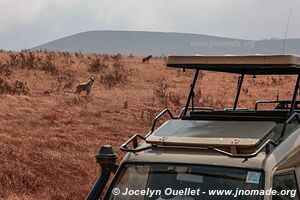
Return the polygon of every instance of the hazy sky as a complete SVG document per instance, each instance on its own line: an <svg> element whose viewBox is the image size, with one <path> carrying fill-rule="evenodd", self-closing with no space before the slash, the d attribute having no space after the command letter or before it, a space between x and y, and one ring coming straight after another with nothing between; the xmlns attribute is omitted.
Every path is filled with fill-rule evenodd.
<svg viewBox="0 0 300 200"><path fill-rule="evenodd" d="M175 32L186 32L244 39L260 39L276 37L280 38L284 38L284 34L290 9L292 10L288 32L288 38L300 38L300 0L147 0L37 0L0 0L0 49L11 49L15 50L29 48L66 36L85 31L94 30L133 30L152 31Z"/></svg>

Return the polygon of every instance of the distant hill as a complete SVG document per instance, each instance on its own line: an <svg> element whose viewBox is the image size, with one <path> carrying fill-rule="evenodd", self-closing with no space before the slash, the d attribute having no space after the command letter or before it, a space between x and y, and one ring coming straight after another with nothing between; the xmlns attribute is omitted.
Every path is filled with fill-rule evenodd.
<svg viewBox="0 0 300 200"><path fill-rule="evenodd" d="M280 39L261 40L257 41L251 40L244 40L211 36L207 35L184 33L151 32L134 31L90 31L73 35L49 42L33 48L31 50L67 51L72 52L92 53L115 54L119 53L123 54L146 55L171 55L169 54L186 55L201 54L205 55L210 54L220 55L225 54L235 54L239 55L246 54L279 54L283 53L283 46L284 40ZM297 54L300 55L300 39L287 39L285 47L285 53Z"/></svg>

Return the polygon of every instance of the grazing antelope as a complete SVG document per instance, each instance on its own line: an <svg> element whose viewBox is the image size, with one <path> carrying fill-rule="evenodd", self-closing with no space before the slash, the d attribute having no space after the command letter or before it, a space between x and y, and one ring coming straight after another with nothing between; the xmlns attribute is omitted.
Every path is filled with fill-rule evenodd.
<svg viewBox="0 0 300 200"><path fill-rule="evenodd" d="M75 94L80 94L81 91L86 91L86 94L89 95L90 91L95 79L92 77L90 77L90 80L88 82L79 84L76 86L76 90Z"/></svg>
<svg viewBox="0 0 300 200"><path fill-rule="evenodd" d="M145 57L142 59L142 63L146 63L145 62L149 63L150 58L152 58L152 55L148 55L150 56Z"/></svg>

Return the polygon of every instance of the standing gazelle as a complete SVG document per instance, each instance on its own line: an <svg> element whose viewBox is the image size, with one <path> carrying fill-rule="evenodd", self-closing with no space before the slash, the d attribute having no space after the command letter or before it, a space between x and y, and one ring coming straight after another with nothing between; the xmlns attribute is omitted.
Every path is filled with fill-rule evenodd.
<svg viewBox="0 0 300 200"><path fill-rule="evenodd" d="M76 90L75 94L80 94L82 90L83 91L86 91L86 94L89 95L90 91L95 79L92 77L90 77L90 80L88 82L79 84L76 86Z"/></svg>

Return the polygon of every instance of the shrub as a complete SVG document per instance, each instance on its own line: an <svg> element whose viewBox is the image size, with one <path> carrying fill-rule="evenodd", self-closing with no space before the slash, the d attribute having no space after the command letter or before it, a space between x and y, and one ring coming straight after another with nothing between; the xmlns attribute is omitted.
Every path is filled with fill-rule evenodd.
<svg viewBox="0 0 300 200"><path fill-rule="evenodd" d="M138 121L143 124L147 125L148 126L152 125L153 121L153 120L155 117L159 112L159 110L157 110L150 108L146 108L144 109L143 109L140 116ZM157 126L159 125L158 123Z"/></svg>
<svg viewBox="0 0 300 200"><path fill-rule="evenodd" d="M172 92L169 92L169 87L164 81L160 81L160 83L154 87L153 93L154 95L159 101L162 105L166 107L169 106L169 102L176 107L181 106L181 99L182 99L180 95Z"/></svg>
<svg viewBox="0 0 300 200"><path fill-rule="evenodd" d="M128 57L131 58L133 58L134 57L132 53L130 53Z"/></svg>
<svg viewBox="0 0 300 200"><path fill-rule="evenodd" d="M83 54L79 51L80 52L75 52L75 57L83 57Z"/></svg>
<svg viewBox="0 0 300 200"><path fill-rule="evenodd" d="M247 95L249 91L249 89L247 88L242 88L242 91Z"/></svg>
<svg viewBox="0 0 300 200"><path fill-rule="evenodd" d="M29 94L29 88L27 87L27 83L22 81L17 81L19 80L15 81L13 85L13 89L12 94L22 94L26 95Z"/></svg>
<svg viewBox="0 0 300 200"><path fill-rule="evenodd" d="M3 94L18 95L22 94L26 95L29 94L29 88L27 87L27 83L22 81L16 80L13 84L9 84L8 82L1 78L0 79L0 92L1 96Z"/></svg>
<svg viewBox="0 0 300 200"><path fill-rule="evenodd" d="M100 80L100 81L105 87L110 88L111 88L121 83L125 83L127 81L128 75L127 73L122 70L118 70L114 69L112 70L108 70L105 74L101 75Z"/></svg>
<svg viewBox="0 0 300 200"><path fill-rule="evenodd" d="M108 65L107 65L98 58L94 60L89 64L89 71L92 72L98 72L108 68Z"/></svg>
<svg viewBox="0 0 300 200"><path fill-rule="evenodd" d="M177 106L181 106L181 96L177 94L170 92L169 95L169 100L172 104L173 102L173 105Z"/></svg>
<svg viewBox="0 0 300 200"><path fill-rule="evenodd" d="M57 67L54 63L54 55L52 53L48 53L46 56L45 62L44 62L42 66L42 70L52 75L57 75L59 71L58 71Z"/></svg>
<svg viewBox="0 0 300 200"><path fill-rule="evenodd" d="M124 83L128 81L128 77L133 73L131 68L128 70L124 68L124 65L120 62L118 61L114 63L111 68L107 68L107 72L106 70L105 73L101 75L100 80L100 81L105 87L110 88L111 88L121 83Z"/></svg>
<svg viewBox="0 0 300 200"><path fill-rule="evenodd" d="M119 62L115 62L114 64L113 62L113 67L116 69L120 69L121 67L121 70L124 69L124 65L123 64Z"/></svg>
<svg viewBox="0 0 300 200"><path fill-rule="evenodd" d="M102 56L103 58L104 63L105 61L109 61L109 55L107 54L105 54Z"/></svg>
<svg viewBox="0 0 300 200"><path fill-rule="evenodd" d="M61 53L63 57L67 57L67 58L71 57L71 54L68 52L61 52Z"/></svg>
<svg viewBox="0 0 300 200"><path fill-rule="evenodd" d="M10 69L8 65L4 64L0 61L0 75L9 76L12 74L12 70Z"/></svg>
<svg viewBox="0 0 300 200"><path fill-rule="evenodd" d="M121 60L122 56L119 52L118 54L112 56L112 59L118 62Z"/></svg>
<svg viewBox="0 0 300 200"><path fill-rule="evenodd" d="M18 66L22 69L33 69L34 67L35 56L34 55L32 52L26 52L28 51L19 53L19 60L20 60L19 62L20 66Z"/></svg>
<svg viewBox="0 0 300 200"><path fill-rule="evenodd" d="M271 77L271 85L280 86L284 84L284 82L282 78L281 77L275 78L276 77Z"/></svg>
<svg viewBox="0 0 300 200"><path fill-rule="evenodd" d="M35 68L35 59L36 59L33 53L27 50L24 50L18 53L11 53L9 54L9 58L8 65L22 69L31 69Z"/></svg>
<svg viewBox="0 0 300 200"><path fill-rule="evenodd" d="M9 56L9 65L13 67L17 67L19 65L19 61L17 55L18 54L10 53Z"/></svg>
<svg viewBox="0 0 300 200"><path fill-rule="evenodd" d="M9 82L7 82L1 78L0 79L0 92L1 96L3 94L8 94L12 89L10 85L7 83Z"/></svg>
<svg viewBox="0 0 300 200"><path fill-rule="evenodd" d="M162 81L158 84L158 85L154 87L154 91L153 92L154 96L158 99L161 104L167 107L168 103L168 95L167 91L168 89L168 85Z"/></svg>
<svg viewBox="0 0 300 200"><path fill-rule="evenodd" d="M214 108L221 109L225 108L227 103L226 93L223 93L222 95L221 93L219 97L216 97L210 94L205 95L204 97L200 98L199 106L202 107L210 107Z"/></svg>
<svg viewBox="0 0 300 200"><path fill-rule="evenodd" d="M56 83L52 86L55 87L56 91L60 91L62 89L68 89L72 87L75 81L75 78L72 72L70 71L66 71L62 72L62 75L59 75L57 78L57 79Z"/></svg>

